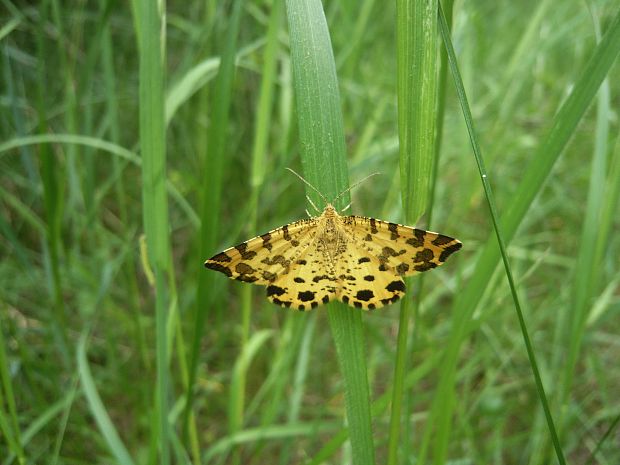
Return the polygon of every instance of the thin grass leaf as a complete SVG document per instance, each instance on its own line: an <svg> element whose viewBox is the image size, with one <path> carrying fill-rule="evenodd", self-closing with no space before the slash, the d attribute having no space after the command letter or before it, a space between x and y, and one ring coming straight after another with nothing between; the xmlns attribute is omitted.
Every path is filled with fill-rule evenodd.
<svg viewBox="0 0 620 465"><path fill-rule="evenodd" d="M427 207L430 181L435 151L434 147L436 131L437 67L437 1L398 0L397 5L398 104L400 170L401 180L401 194L406 225L415 223ZM400 429L403 412L403 395L405 374L407 363L409 322L413 306L410 299L404 299L401 303L394 376L392 408L390 421L387 464L393 465L397 464L400 441ZM408 280L407 285L411 288L412 280Z"/></svg>
<svg viewBox="0 0 620 465"><path fill-rule="evenodd" d="M77 366L80 382L85 395L94 418L106 442L111 453L120 464L125 465L133 465L134 463L128 451L120 437L100 397L87 360L86 353L86 345L88 337L85 331L80 338L77 349Z"/></svg>
<svg viewBox="0 0 620 465"><path fill-rule="evenodd" d="M142 0L139 5L141 28L140 69L140 141L142 152L142 194L144 229L146 237L148 258L155 277L156 364L157 376L155 387L155 419L152 432L153 444L157 445L160 463L167 465L170 461L168 413L169 388L170 382L168 368L168 316L169 298L167 282L171 272L170 268L171 258L169 240L169 226L166 184L166 145L164 107L164 57L163 53L165 40L162 36L162 23L165 12L156 1Z"/></svg>
<svg viewBox="0 0 620 465"><path fill-rule="evenodd" d="M52 319L53 323L52 330L57 347L62 356L65 366L69 366L70 356L68 346L68 338L65 331L66 325L66 318L64 302L62 297L63 289L60 266L60 258L64 249L61 237L61 226L65 200L64 196L65 176L65 171L61 165L56 162L56 158L48 146L44 146L39 149L39 167L42 184L47 228L45 240L48 248L50 269L49 279L53 306ZM48 122L46 96L47 78L45 66L38 66L37 71L37 106L39 130L42 134L48 132ZM36 35L37 45L37 56L39 63L45 63L49 52L49 43L44 35L43 28L39 28ZM40 22L45 25L49 19L49 2L44 2L39 6Z"/></svg>
<svg viewBox="0 0 620 465"><path fill-rule="evenodd" d="M596 253L596 250L604 250L608 243L607 237L599 235L599 231L605 228L601 215L605 209L606 203L616 203L618 198L606 197L606 176L608 172L607 159L609 150L608 145L610 125L613 118L611 107L609 82L607 78L602 84L598 93L597 106L596 128L590 174L590 181L586 207L577 259L574 265L571 301L570 317L566 319L562 340L557 343L568 348L568 355L556 364L563 378L560 405L565 405L569 398L574 379L576 366L584 339L587 321L593 295L600 282L602 255ZM601 33L598 20L594 19L595 32L599 42ZM564 429L561 421L560 430Z"/></svg>
<svg viewBox="0 0 620 465"><path fill-rule="evenodd" d="M21 432L18 419L15 398L13 391L5 347L4 331L0 320L0 380L1 384L0 393L0 425L0 431L4 435L9 451L15 455L20 463L25 463L25 458L24 451L21 445ZM5 312L5 305L2 306ZM6 411L3 407L6 406Z"/></svg>
<svg viewBox="0 0 620 465"><path fill-rule="evenodd" d="M204 461L208 463L219 455L227 453L230 449L236 445L274 439L281 439L304 436L311 437L317 434L330 433L338 429L340 425L334 424L329 424L297 423L298 424L276 425L239 431L234 434L221 439L208 448L204 456Z"/></svg>
<svg viewBox="0 0 620 465"><path fill-rule="evenodd" d="M208 128L206 157L203 161L203 174L209 177L210 182L205 183L201 195L201 226L199 240L199 257L208 257L216 247L221 202L223 177L229 158L226 154L230 109L235 68L234 63L237 47L237 40L244 0L234 0L221 56L221 62L212 96L210 124ZM187 424L193 401L196 373L200 351L200 342L204 333L207 309L211 308L212 296L216 289L213 273L205 273L202 268L198 272L198 284L197 303L194 314L194 331L191 348L189 370L189 381L187 389L187 404L183 422L184 431L187 431ZM219 306L213 310L219 311Z"/></svg>
<svg viewBox="0 0 620 465"><path fill-rule="evenodd" d="M330 38L320 0L286 0L289 29L292 65L300 134L301 156L304 175L307 181L314 185L327 198L332 199L347 186L346 154L337 78ZM345 388L345 403L354 463L373 465L375 459L370 410L369 391L366 367L361 311L352 311L343 304L333 303L328 306L328 314ZM336 208L342 208L350 202L348 193L340 198ZM316 205L321 200L316 193L307 192Z"/></svg>
<svg viewBox="0 0 620 465"><path fill-rule="evenodd" d="M63 398L51 405L31 422L28 427L23 432L22 437L22 448L27 449L28 444L43 430L51 424L53 420L69 407L73 397L72 392L68 392ZM12 451L1 464L4 465L9 465L13 463L16 457Z"/></svg>

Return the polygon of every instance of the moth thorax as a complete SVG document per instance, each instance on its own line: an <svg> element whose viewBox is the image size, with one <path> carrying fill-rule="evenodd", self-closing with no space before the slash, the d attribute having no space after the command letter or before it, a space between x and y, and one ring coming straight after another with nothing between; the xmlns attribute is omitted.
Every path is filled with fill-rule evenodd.
<svg viewBox="0 0 620 465"><path fill-rule="evenodd" d="M333 218L327 218L325 223L324 234L325 238L328 240L332 239L336 239L337 235L337 230L335 222Z"/></svg>

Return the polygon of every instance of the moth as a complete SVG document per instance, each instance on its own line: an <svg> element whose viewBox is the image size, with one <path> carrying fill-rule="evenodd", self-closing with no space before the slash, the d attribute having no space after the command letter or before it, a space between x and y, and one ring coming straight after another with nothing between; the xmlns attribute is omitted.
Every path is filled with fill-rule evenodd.
<svg viewBox="0 0 620 465"><path fill-rule="evenodd" d="M430 270L442 264L463 246L459 240L437 233L367 217L339 214L332 204L350 188L338 195L332 202L328 202L319 191L294 171L289 169L319 194L326 204L320 215L290 223L223 251L206 260L205 267L222 273L234 280L265 286L268 300L280 306L306 311L334 300L365 310L373 310L395 302L406 293L404 277Z"/></svg>

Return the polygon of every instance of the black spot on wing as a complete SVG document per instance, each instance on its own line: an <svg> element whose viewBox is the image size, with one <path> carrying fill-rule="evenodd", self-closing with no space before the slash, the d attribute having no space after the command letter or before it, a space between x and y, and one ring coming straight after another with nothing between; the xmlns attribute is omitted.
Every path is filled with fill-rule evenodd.
<svg viewBox="0 0 620 465"><path fill-rule="evenodd" d="M434 254L432 250L427 248L417 252L414 260L416 263L419 262L425 262L430 261L434 258Z"/></svg>
<svg viewBox="0 0 620 465"><path fill-rule="evenodd" d="M438 234L438 235L432 242L433 245L440 246L445 245L453 241L454 239L450 237L440 234Z"/></svg>
<svg viewBox="0 0 620 465"><path fill-rule="evenodd" d="M388 222L388 229L391 233L391 240L395 240L399 237L400 237L398 233L398 225L390 222L389 224Z"/></svg>
<svg viewBox="0 0 620 465"><path fill-rule="evenodd" d="M409 265L405 263L400 263L396 268L397 273L402 276L403 275L405 275L409 269Z"/></svg>
<svg viewBox="0 0 620 465"><path fill-rule="evenodd" d="M374 281L375 279L376 278L372 275L366 275L365 277L364 275L364 280L369 281Z"/></svg>
<svg viewBox="0 0 620 465"><path fill-rule="evenodd" d="M439 259L440 262L444 262L451 254L461 249L462 245L461 243L456 243L444 249L441 253Z"/></svg>
<svg viewBox="0 0 620 465"><path fill-rule="evenodd" d="M363 257L358 259L358 264L367 263L365 262L370 262L370 258L366 257Z"/></svg>
<svg viewBox="0 0 620 465"><path fill-rule="evenodd" d="M396 302L400 297L400 295L396 295L391 298L382 299L381 301L383 305L385 305Z"/></svg>
<svg viewBox="0 0 620 465"><path fill-rule="evenodd" d="M318 283L323 280L327 280L332 281L335 279L328 275L319 275L312 278L313 282Z"/></svg>
<svg viewBox="0 0 620 465"><path fill-rule="evenodd" d="M246 263L242 262L241 262L236 265L235 270L237 273L242 274L251 274L255 273L256 270Z"/></svg>
<svg viewBox="0 0 620 465"><path fill-rule="evenodd" d="M420 264L416 264L414 267L415 270L421 272L427 271L437 267L437 266L438 265L433 262L421 262Z"/></svg>
<svg viewBox="0 0 620 465"><path fill-rule="evenodd" d="M277 275L268 271L264 271L262 274L263 279L268 280L266 281L272 282L276 279Z"/></svg>
<svg viewBox="0 0 620 465"><path fill-rule="evenodd" d="M214 256L209 259L209 261L214 261L224 263L232 261L231 257L224 252L221 252ZM206 267L206 262L205 265Z"/></svg>
<svg viewBox="0 0 620 465"><path fill-rule="evenodd" d="M372 290L361 290L357 292L356 297L359 300L367 302L368 301L374 297L374 294Z"/></svg>
<svg viewBox="0 0 620 465"><path fill-rule="evenodd" d="M294 282L299 283L305 283L305 280L303 278L299 277L295 277L294 280Z"/></svg>
<svg viewBox="0 0 620 465"><path fill-rule="evenodd" d="M256 251L247 251L247 243L243 243L236 246L235 247L236 250L240 253L241 257L245 260L249 260L253 259L256 255Z"/></svg>
<svg viewBox="0 0 620 465"><path fill-rule="evenodd" d="M407 239L406 243L414 247L423 247L424 243L424 239L426 235L426 232L422 230L416 229L414 229L414 236L412 237Z"/></svg>
<svg viewBox="0 0 620 465"><path fill-rule="evenodd" d="M271 296L275 295L280 296L285 293L285 289L282 288L278 286L273 285L269 285L266 289L267 293L267 296ZM275 303L276 299L274 299Z"/></svg>
<svg viewBox="0 0 620 465"><path fill-rule="evenodd" d="M315 293L310 291L303 291L298 293L298 299L304 302L312 301L315 297Z"/></svg>
<svg viewBox="0 0 620 465"><path fill-rule="evenodd" d="M378 231L376 225L376 221L374 218L370 218L371 234L376 234Z"/></svg>
<svg viewBox="0 0 620 465"><path fill-rule="evenodd" d="M288 241L291 241L291 237L288 230L288 225L284 225L282 228L283 236L284 239Z"/></svg>
<svg viewBox="0 0 620 465"><path fill-rule="evenodd" d="M405 292L405 285L403 281L401 280L395 280L388 284L385 289L391 292Z"/></svg>
<svg viewBox="0 0 620 465"><path fill-rule="evenodd" d="M213 270L218 271L224 274L228 277L232 277L232 273L230 269L226 266L221 265L220 263L211 261L207 261L206 263L205 261L205 267Z"/></svg>
<svg viewBox="0 0 620 465"><path fill-rule="evenodd" d="M271 234L269 233L267 233L260 236L262 238L263 242L263 247L270 251L272 250L273 246L270 242L272 238Z"/></svg>

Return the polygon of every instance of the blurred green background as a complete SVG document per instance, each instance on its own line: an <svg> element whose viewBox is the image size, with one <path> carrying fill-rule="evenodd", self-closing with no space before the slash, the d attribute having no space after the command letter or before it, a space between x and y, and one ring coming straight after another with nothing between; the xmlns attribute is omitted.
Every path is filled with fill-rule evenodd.
<svg viewBox="0 0 620 465"><path fill-rule="evenodd" d="M295 2L271 1L168 2L165 6L165 60L162 74L148 81L149 53L160 46L150 41L147 2L6 2L0 14L2 81L0 124L0 463L166 463L167 446L173 463L349 463L342 378L324 307L307 314L289 311L267 303L263 289L232 282L203 268L203 260L227 247L306 215L304 185L283 168L302 170L287 21ZM616 0L472 1L454 2L452 38L500 217L510 213L525 190L533 196L509 246L509 256L548 401L567 463L620 464L620 238L620 146L618 142L620 74L617 62L608 68L620 49ZM444 112L431 225L423 215L417 225L461 239L464 249L405 296L419 303L410 330L405 392L397 463L526 464L557 463L503 267L487 276L479 267L484 244L495 235L450 72L438 88ZM397 92L396 2L342 0L323 2L337 69L351 182L381 171L353 192L353 213L403 223L399 176ZM399 304L362 315L373 418L373 439L378 464L386 461ZM585 69L586 75L608 74L596 95L577 84ZM592 64L598 43L607 30L616 31L604 57ZM141 157L143 152L165 154L165 172L157 163ZM150 227L161 233L148 246L143 234ZM523 184L538 169L547 182ZM451 372L445 348L455 352L455 372ZM159 184L167 193L167 199L147 187ZM556 140L566 127L573 136L565 142Z"/></svg>

